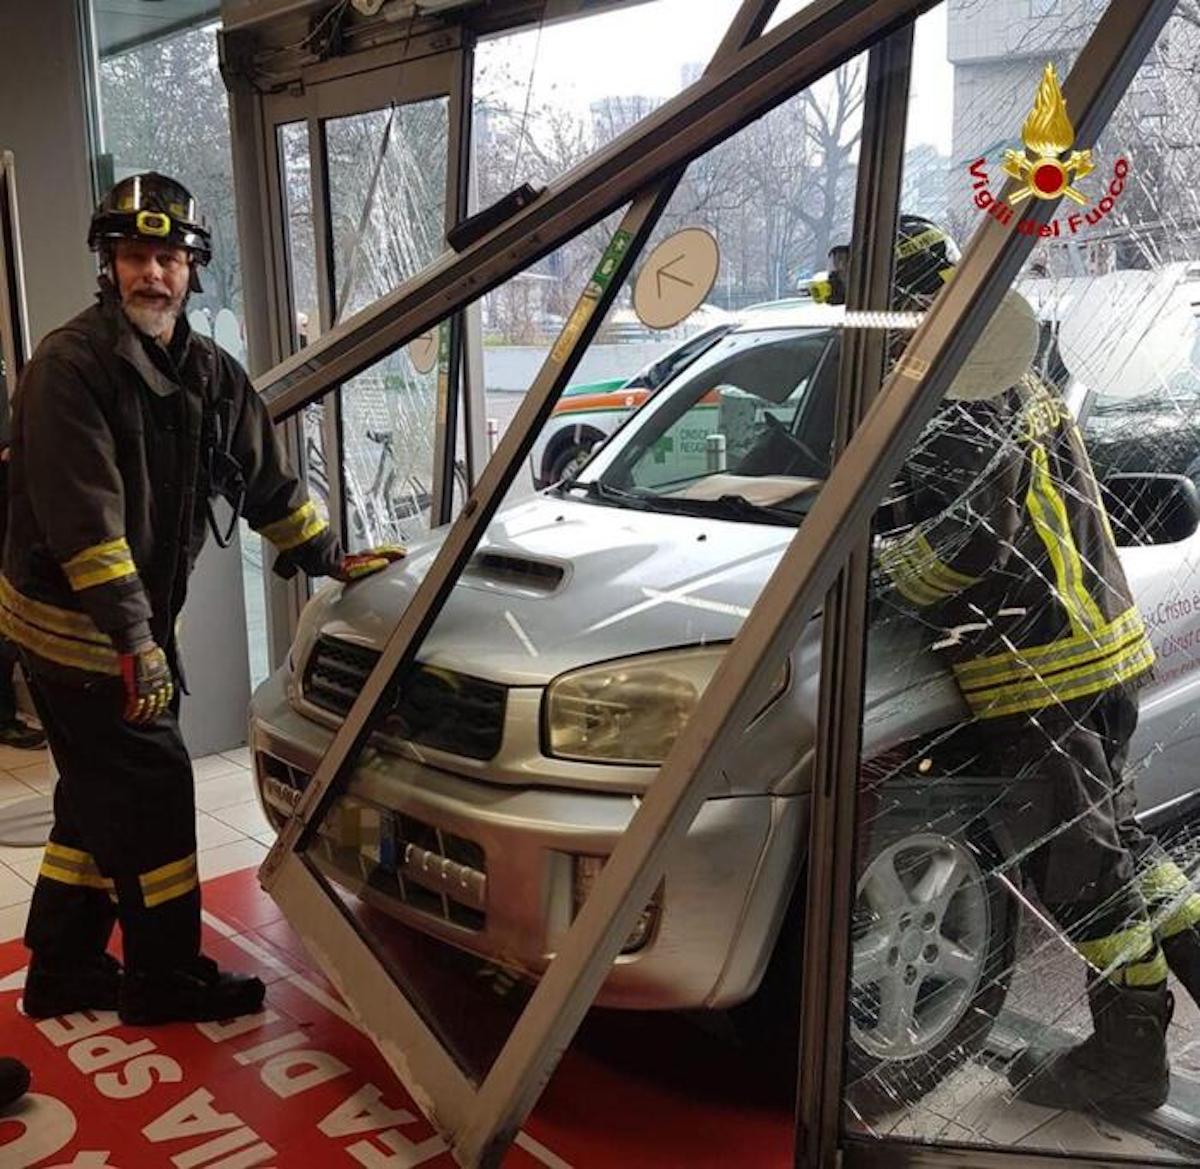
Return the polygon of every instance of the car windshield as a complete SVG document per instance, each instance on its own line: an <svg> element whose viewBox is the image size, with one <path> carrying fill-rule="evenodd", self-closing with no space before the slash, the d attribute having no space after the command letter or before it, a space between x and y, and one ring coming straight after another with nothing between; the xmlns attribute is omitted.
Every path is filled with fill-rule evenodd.
<svg viewBox="0 0 1200 1169"><path fill-rule="evenodd" d="M626 388L644 388L652 391L657 390L693 361L732 328L732 324L724 324L697 335L668 353L638 373L627 383Z"/></svg>
<svg viewBox="0 0 1200 1169"><path fill-rule="evenodd" d="M567 490L620 506L791 524L800 522L829 468L839 348L836 330L822 329L770 329L733 333L718 342L657 396Z"/></svg>

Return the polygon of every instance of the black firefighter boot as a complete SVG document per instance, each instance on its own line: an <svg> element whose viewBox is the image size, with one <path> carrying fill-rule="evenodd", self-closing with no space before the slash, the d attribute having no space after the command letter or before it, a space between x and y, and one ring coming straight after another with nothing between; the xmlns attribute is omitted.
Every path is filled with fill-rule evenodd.
<svg viewBox="0 0 1200 1169"><path fill-rule="evenodd" d="M257 1012L262 1008L265 995L264 983L257 978L221 971L211 958L198 956L183 965L159 971L126 970L121 990L119 1015L123 1023L130 1025L148 1025L182 1021L195 1022L223 1020Z"/></svg>
<svg viewBox="0 0 1200 1169"><path fill-rule="evenodd" d="M1026 1049L1008 1066L1008 1078L1022 1100L1047 1107L1075 1110L1151 1111L1164 1103L1169 1095L1170 1077L1166 1048L1166 1032L1174 1004L1165 982L1150 988L1116 986L1102 979L1088 991L1094 1026L1093 1034L1075 1047Z"/></svg>
<svg viewBox="0 0 1200 1169"><path fill-rule="evenodd" d="M1200 926L1194 925L1172 936L1161 940L1160 945L1170 970L1180 982L1196 1004L1200 1006Z"/></svg>
<svg viewBox="0 0 1200 1169"><path fill-rule="evenodd" d="M56 964L44 961L34 954L30 961L23 993L22 1007L26 1015L39 1019L59 1016L83 1010L116 1010L122 974L120 964L107 953L100 954L61 961Z"/></svg>
<svg viewBox="0 0 1200 1169"><path fill-rule="evenodd" d="M28 1090L31 1080L29 1070L15 1058L1 1057L0 1062L0 1110L20 1099Z"/></svg>

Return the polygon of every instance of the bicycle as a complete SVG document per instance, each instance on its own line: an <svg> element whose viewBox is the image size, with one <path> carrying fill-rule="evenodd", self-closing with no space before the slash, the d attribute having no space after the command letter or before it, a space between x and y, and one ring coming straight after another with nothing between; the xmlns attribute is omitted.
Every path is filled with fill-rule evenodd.
<svg viewBox="0 0 1200 1169"><path fill-rule="evenodd" d="M354 545L361 547L410 539L427 525L432 501L432 490L419 475L411 471L403 474L396 455L393 430L368 430L363 433L367 440L379 446L379 456L370 487L364 492L352 475L344 479L347 498L347 518ZM328 509L330 500L327 466L323 449L314 432L306 434L306 462L309 482L314 494ZM461 507L470 491L465 466L459 459L454 465L454 510Z"/></svg>

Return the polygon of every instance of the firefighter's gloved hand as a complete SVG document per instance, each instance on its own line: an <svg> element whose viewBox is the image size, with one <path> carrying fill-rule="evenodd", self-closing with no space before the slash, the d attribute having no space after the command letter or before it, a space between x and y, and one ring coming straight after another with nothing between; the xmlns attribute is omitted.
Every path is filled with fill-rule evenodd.
<svg viewBox="0 0 1200 1169"><path fill-rule="evenodd" d="M174 690L170 667L164 651L155 643L142 649L119 655L126 699L123 716L126 721L138 725L145 725L153 722L167 710L172 699Z"/></svg>
<svg viewBox="0 0 1200 1169"><path fill-rule="evenodd" d="M345 554L332 575L338 580L348 584L379 572L391 563L406 556L406 548L398 545L384 545L355 553Z"/></svg>

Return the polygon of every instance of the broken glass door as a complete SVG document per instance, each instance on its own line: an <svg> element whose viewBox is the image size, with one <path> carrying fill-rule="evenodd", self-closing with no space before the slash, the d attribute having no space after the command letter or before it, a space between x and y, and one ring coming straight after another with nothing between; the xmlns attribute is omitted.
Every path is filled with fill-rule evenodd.
<svg viewBox="0 0 1200 1169"><path fill-rule="evenodd" d="M449 97L435 98L333 118L324 123L332 248L333 321L340 322L405 282L439 255L444 246L449 136ZM406 542L430 527L439 395L448 393L449 332L447 328L385 358L341 387L342 467L346 505L346 543L350 549Z"/></svg>
<svg viewBox="0 0 1200 1169"><path fill-rule="evenodd" d="M1075 151L1072 109L1060 86L1104 7L1045 5L1038 19L1015 23L999 5L950 4L918 21L901 211L929 217L942 230L968 236L988 217L1036 236L1037 242L960 381L912 449L876 516L847 1005L844 1123L858 1154L895 1140L912 1161L937 1146L1010 1151L1027 1164L1039 1153L1123 1159L1131 1164L1195 1164L1200 1156L1200 904L1194 747L1200 659L1195 647L1200 581L1200 401L1194 223L1176 176L1196 172L1200 157L1189 133L1197 95L1190 81L1195 29L1180 15L1166 24L1095 145ZM1030 219L1040 191L1067 194L1045 225ZM919 248L915 230L898 245L894 304L904 300L905 247Z"/></svg>

